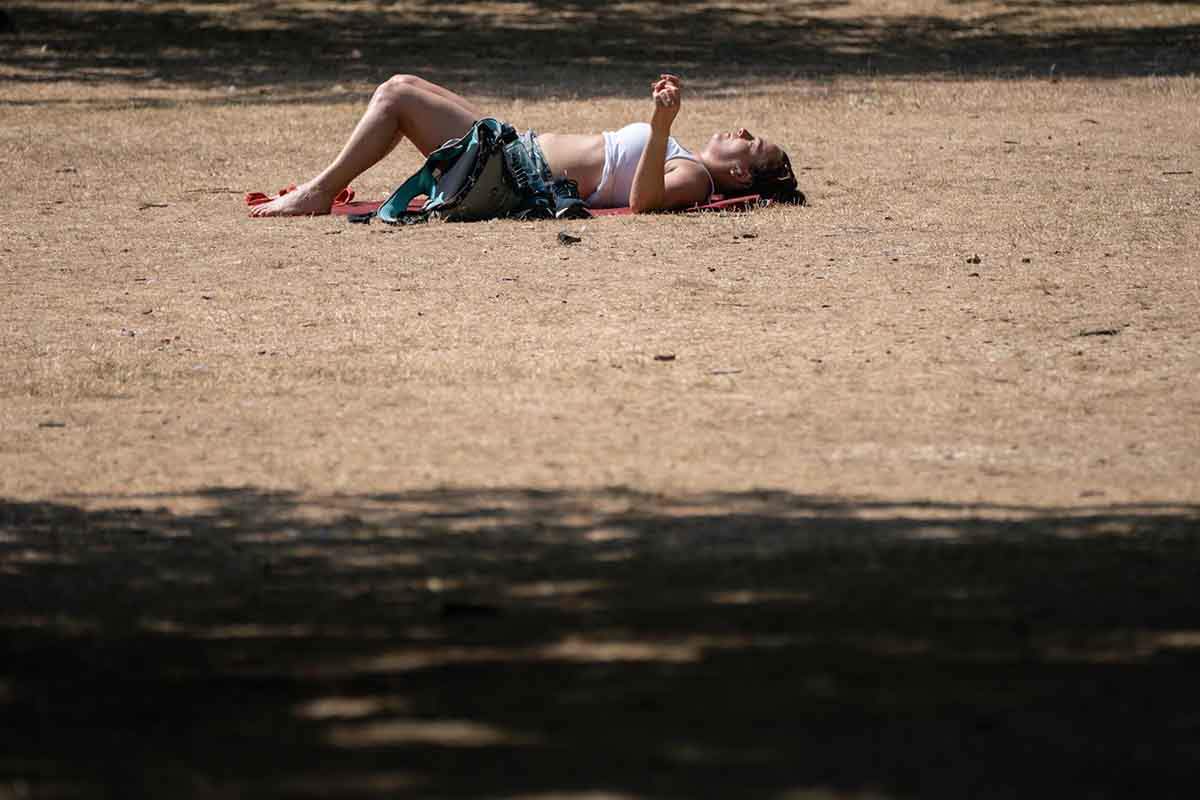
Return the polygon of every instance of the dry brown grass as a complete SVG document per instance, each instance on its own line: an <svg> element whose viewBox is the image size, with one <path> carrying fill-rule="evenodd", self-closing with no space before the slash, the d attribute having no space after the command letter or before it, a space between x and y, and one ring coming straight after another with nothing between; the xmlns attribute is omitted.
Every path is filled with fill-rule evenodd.
<svg viewBox="0 0 1200 800"><path fill-rule="evenodd" d="M775 135L790 148L812 206L751 214L604 219L572 226L584 243L568 249L556 245L557 225L504 222L398 230L349 226L341 219L250 221L239 204L241 191L274 187L312 173L330 156L361 110L363 91L335 103L241 104L219 92L163 88L164 107L149 107L132 88L78 85L10 85L5 127L3 396L2 495L21 497L163 491L221 485L360 490L436 485L594 486L615 484L682 490L770 487L820 493L1034 503L1196 499L1200 437L1196 192L1197 81L1182 77L1103 81L892 81L851 78L738 87L693 97L676 131L684 142L700 142L710 128L741 124ZM474 97L498 116L542 130L593 131L639 117L641 100L512 100L499 93ZM407 148L356 182L361 196L381 196L420 162Z"/></svg>

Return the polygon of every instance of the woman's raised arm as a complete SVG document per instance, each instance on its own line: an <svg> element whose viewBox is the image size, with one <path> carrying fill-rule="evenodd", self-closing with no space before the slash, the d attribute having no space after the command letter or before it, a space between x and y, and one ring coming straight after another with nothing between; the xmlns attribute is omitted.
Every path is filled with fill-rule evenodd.
<svg viewBox="0 0 1200 800"><path fill-rule="evenodd" d="M671 126L681 107L682 87L678 76L663 74L652 86L652 94L655 104L651 125L651 134L639 159L630 193L630 208L636 213L689 206L707 196L709 186L707 177L688 169L678 169L676 163L667 169L666 155Z"/></svg>

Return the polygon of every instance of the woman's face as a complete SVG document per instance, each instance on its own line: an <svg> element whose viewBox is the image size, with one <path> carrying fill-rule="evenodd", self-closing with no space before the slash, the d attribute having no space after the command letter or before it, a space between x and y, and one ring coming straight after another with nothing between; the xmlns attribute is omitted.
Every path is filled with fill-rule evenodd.
<svg viewBox="0 0 1200 800"><path fill-rule="evenodd" d="M771 169L782 163L784 150L763 137L756 136L743 127L733 131L718 132L712 136L705 148L705 156L721 166L740 171L748 175L757 170Z"/></svg>

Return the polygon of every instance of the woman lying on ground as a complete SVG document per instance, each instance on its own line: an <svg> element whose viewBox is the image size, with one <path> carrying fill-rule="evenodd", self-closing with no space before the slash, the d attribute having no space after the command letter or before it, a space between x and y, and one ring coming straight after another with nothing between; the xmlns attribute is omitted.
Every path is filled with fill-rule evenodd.
<svg viewBox="0 0 1200 800"><path fill-rule="evenodd" d="M555 179L566 178L576 181L580 197L592 208L630 207L636 212L678 209L704 202L713 194L736 195L758 194L771 199L803 202L786 153L775 144L744 129L716 133L696 155L682 147L668 134L681 105L682 87L677 76L663 75L652 86L654 112L650 123L632 123L617 131L600 134L527 134L522 137L534 163L545 163ZM411 75L398 75L379 86L343 150L325 170L299 188L252 210L252 216L312 215L329 213L334 197L356 177L388 155L406 136L425 157L448 141L462 137L482 115L464 98L442 87Z"/></svg>

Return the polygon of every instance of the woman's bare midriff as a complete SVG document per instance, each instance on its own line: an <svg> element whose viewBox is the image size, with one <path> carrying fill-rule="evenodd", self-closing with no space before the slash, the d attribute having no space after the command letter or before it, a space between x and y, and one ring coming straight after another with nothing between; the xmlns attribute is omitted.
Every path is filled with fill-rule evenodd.
<svg viewBox="0 0 1200 800"><path fill-rule="evenodd" d="M605 147L603 134L567 134L539 133L537 139L545 157L555 178L569 178L577 182L580 196L586 198L596 190L602 176L605 159Z"/></svg>

